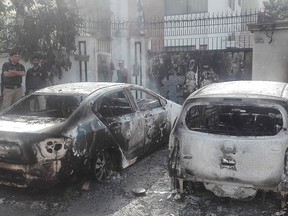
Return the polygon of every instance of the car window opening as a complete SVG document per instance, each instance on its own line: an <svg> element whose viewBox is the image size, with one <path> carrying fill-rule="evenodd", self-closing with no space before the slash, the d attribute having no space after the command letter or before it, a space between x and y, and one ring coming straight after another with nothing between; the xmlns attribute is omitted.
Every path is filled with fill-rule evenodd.
<svg viewBox="0 0 288 216"><path fill-rule="evenodd" d="M187 126L190 130L204 132L206 133L217 134L239 136L272 136L277 134L282 129L283 125L282 115L279 110L272 108L253 106L241 106L207 105L197 105L191 107L188 111L185 120Z"/></svg>
<svg viewBox="0 0 288 216"><path fill-rule="evenodd" d="M133 110L128 100L124 94L123 92L116 92L103 97L99 104L98 112L104 117L112 117L124 115L128 114L133 113Z"/></svg>
<svg viewBox="0 0 288 216"><path fill-rule="evenodd" d="M154 109L162 106L158 98L146 92L140 90L132 89L131 92L135 99L140 111L146 111Z"/></svg>
<svg viewBox="0 0 288 216"><path fill-rule="evenodd" d="M11 109L4 114L9 115L19 115L49 117L64 118L68 118L79 106L83 99L83 96L71 95L60 96L56 95L32 95L25 100L24 100L19 103Z"/></svg>

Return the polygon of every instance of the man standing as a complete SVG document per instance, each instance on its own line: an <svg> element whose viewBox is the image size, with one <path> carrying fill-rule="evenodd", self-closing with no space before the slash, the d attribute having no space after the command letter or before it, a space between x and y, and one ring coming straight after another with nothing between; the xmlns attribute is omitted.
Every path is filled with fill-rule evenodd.
<svg viewBox="0 0 288 216"><path fill-rule="evenodd" d="M46 87L48 82L48 73L44 71L42 67L40 65L40 60L38 56L33 56L31 64L32 62L33 67L27 70L26 79L26 94L28 94L32 93L36 90ZM46 102L44 98L40 96L38 97L37 98L38 102L38 106L39 110L45 109L46 105ZM30 105L30 109L33 110L35 110L35 101L31 101Z"/></svg>
<svg viewBox="0 0 288 216"><path fill-rule="evenodd" d="M10 61L3 64L2 68L1 81L2 79L1 85L2 83L1 88L3 100L2 105L2 109L4 109L8 107L14 103L22 97L22 77L25 76L25 67L21 64L19 62L20 60L20 56L18 52L14 51L10 53Z"/></svg>
<svg viewBox="0 0 288 216"><path fill-rule="evenodd" d="M108 56L103 56L101 60L100 69L101 76L100 74L99 79L99 81L112 82L113 70L114 72L115 68L113 62L106 57Z"/></svg>
<svg viewBox="0 0 288 216"><path fill-rule="evenodd" d="M124 83L128 83L128 72L126 68L124 66L124 60L120 60L118 61L119 69L118 71L117 69L117 78L118 78L117 82Z"/></svg>
<svg viewBox="0 0 288 216"><path fill-rule="evenodd" d="M40 60L38 56L34 56L32 59L31 64L32 62L33 67L28 69L27 71L26 78L26 94L29 94L35 91L36 90L46 87L48 82L48 73L44 71L42 67L40 65Z"/></svg>

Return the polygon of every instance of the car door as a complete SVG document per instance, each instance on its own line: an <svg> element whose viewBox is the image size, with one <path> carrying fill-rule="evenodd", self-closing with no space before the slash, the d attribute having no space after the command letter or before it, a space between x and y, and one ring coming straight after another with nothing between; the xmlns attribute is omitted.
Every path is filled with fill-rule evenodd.
<svg viewBox="0 0 288 216"><path fill-rule="evenodd" d="M122 90L106 93L100 100L98 106L98 115L101 120L107 127L116 141L120 146L124 153L127 159L132 159L138 156L143 151L144 143L144 120L141 112L135 110L131 105L131 103L125 92Z"/></svg>
<svg viewBox="0 0 288 216"><path fill-rule="evenodd" d="M133 97L134 98L139 109L142 113L144 117L145 123L145 152L152 151L161 146L163 143L168 142L169 135L170 125L167 109L164 104L158 96L151 93L142 89L132 88L131 87L130 91Z"/></svg>

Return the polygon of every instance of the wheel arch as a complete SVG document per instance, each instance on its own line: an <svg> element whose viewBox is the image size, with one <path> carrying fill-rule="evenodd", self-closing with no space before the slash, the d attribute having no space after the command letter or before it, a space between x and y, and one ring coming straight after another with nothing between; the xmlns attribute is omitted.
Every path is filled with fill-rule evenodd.
<svg viewBox="0 0 288 216"><path fill-rule="evenodd" d="M122 160L123 162L122 157L123 159L122 154L122 153L119 148L111 147L109 148L108 148L102 150L106 151L113 156L113 160L115 161L113 161L115 164L116 171L121 171L123 167L122 166Z"/></svg>

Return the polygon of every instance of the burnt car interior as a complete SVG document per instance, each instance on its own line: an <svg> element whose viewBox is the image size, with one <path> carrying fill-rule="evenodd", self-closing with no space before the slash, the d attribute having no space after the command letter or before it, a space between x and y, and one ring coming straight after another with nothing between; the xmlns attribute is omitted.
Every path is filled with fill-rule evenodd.
<svg viewBox="0 0 288 216"><path fill-rule="evenodd" d="M106 95L102 98L99 104L98 111L103 117L110 117L123 115L128 114L133 112L133 111L128 100L127 99L124 93L121 91L122 92L117 92Z"/></svg>
<svg viewBox="0 0 288 216"><path fill-rule="evenodd" d="M83 96L71 95L60 96L56 95L31 95L31 96L22 101L7 111L6 115L19 115L49 117L63 118L67 118L78 108L80 104L83 100ZM42 106L39 106L39 103L42 103Z"/></svg>
<svg viewBox="0 0 288 216"><path fill-rule="evenodd" d="M239 136L271 136L275 135L282 129L283 125L283 121L282 116L279 110L270 107L252 106L244 106L222 105L193 105L188 111L185 118L185 122L187 126L190 130L209 133L216 134Z"/></svg>
<svg viewBox="0 0 288 216"><path fill-rule="evenodd" d="M98 104L98 113L99 113L104 117L110 117L123 115L128 114L133 112L133 110L127 98L124 93L125 92L120 91L118 92L112 93L104 96ZM161 107L162 105L157 97L154 96L150 94L140 90L131 90L132 95L133 95L140 110L140 111L144 111L153 109L154 108Z"/></svg>
<svg viewBox="0 0 288 216"><path fill-rule="evenodd" d="M158 98L144 91L136 90L137 89L132 89L131 92L134 97L136 100L136 102L140 110L140 111L144 111L156 108L162 106Z"/></svg>

